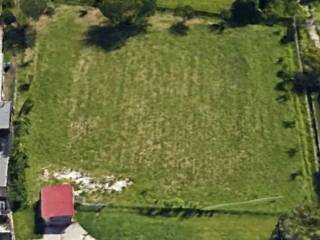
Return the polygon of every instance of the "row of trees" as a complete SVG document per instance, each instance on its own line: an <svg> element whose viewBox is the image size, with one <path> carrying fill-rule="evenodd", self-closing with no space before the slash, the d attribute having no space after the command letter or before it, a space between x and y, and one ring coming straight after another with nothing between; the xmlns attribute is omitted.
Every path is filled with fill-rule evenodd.
<svg viewBox="0 0 320 240"><path fill-rule="evenodd" d="M261 20L272 19L279 19L289 17L296 15L302 15L302 10L301 6L298 1L294 0L235 0L232 6L230 14L231 16L229 17L233 23L240 25L250 24L254 24L260 22Z"/></svg>

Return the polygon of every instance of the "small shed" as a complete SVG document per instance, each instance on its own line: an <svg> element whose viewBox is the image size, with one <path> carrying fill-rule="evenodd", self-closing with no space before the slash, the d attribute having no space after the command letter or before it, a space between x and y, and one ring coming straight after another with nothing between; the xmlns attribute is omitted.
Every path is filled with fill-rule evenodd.
<svg viewBox="0 0 320 240"><path fill-rule="evenodd" d="M75 212L74 207L74 200L73 187L69 184L61 184L63 185L50 186L42 188L41 193L41 217L45 222L47 226L66 226L71 224Z"/></svg>

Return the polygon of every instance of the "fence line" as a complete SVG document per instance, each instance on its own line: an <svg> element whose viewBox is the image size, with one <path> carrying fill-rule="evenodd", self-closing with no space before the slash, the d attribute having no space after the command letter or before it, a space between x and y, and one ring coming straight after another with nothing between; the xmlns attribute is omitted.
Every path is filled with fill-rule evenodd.
<svg viewBox="0 0 320 240"><path fill-rule="evenodd" d="M314 105L312 96L309 92L308 90L305 90L304 96L305 98L307 114L309 125L310 134L312 138L313 152L315 161L316 171L320 170L319 169L319 164L320 160L319 158L320 154L319 135L319 125L318 121L317 123L317 119L315 116ZM297 59L299 67L299 72L304 72L304 68L302 59L301 54L300 42L299 37L299 33L297 24L296 17L293 17L293 25L295 32L295 44L297 55Z"/></svg>

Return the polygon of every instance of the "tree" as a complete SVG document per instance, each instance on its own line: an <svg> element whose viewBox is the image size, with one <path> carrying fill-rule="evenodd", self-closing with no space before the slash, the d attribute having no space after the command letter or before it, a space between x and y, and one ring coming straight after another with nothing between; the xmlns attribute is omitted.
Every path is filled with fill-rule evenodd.
<svg viewBox="0 0 320 240"><path fill-rule="evenodd" d="M2 3L2 9L4 9L13 8L14 6L14 1L12 0L3 0Z"/></svg>
<svg viewBox="0 0 320 240"><path fill-rule="evenodd" d="M185 22L188 20L193 18L195 13L194 14L194 10L191 6L187 5L185 6L178 6L174 11L174 15L177 16L182 17L184 23Z"/></svg>
<svg viewBox="0 0 320 240"><path fill-rule="evenodd" d="M299 207L294 210L289 214L281 216L275 229L272 235L272 240L291 240L314 239L320 239L320 209L315 207Z"/></svg>
<svg viewBox="0 0 320 240"><path fill-rule="evenodd" d="M1 17L3 21L6 25L10 25L12 23L16 22L16 18L12 12L12 11L8 9L4 9L2 13Z"/></svg>
<svg viewBox="0 0 320 240"><path fill-rule="evenodd" d="M237 0L232 4L231 11L231 18L232 22L238 25L254 24L257 23L261 20L262 14L261 10L259 9L259 5L257 1L255 0Z"/></svg>
<svg viewBox="0 0 320 240"><path fill-rule="evenodd" d="M154 14L156 7L156 0L102 0L100 4L99 3L99 8L103 15L108 18L113 26L142 25L146 24L146 18Z"/></svg>
<svg viewBox="0 0 320 240"><path fill-rule="evenodd" d="M284 17L299 16L304 14L304 13L299 3L299 1L293 0L265 0L265 5L264 3L265 8L265 12L269 15L273 15L279 17Z"/></svg>
<svg viewBox="0 0 320 240"><path fill-rule="evenodd" d="M21 0L20 6L21 8L21 10L25 16L30 17L36 20L43 14L47 6L47 0Z"/></svg>

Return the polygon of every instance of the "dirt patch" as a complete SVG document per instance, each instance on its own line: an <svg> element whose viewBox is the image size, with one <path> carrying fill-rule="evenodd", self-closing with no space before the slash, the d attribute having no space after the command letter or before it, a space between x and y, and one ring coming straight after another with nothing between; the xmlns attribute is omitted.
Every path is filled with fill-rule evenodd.
<svg viewBox="0 0 320 240"><path fill-rule="evenodd" d="M187 25L190 26L196 25L207 24L208 22L208 21L202 18L194 18L192 19L187 21Z"/></svg>
<svg viewBox="0 0 320 240"><path fill-rule="evenodd" d="M158 31L163 31L168 30L171 26L173 24L177 21L179 20L179 18L172 15L167 15L167 14L165 15L157 15L150 17L149 22L151 26L150 28L153 30Z"/></svg>
<svg viewBox="0 0 320 240"><path fill-rule="evenodd" d="M78 17L75 21L80 24L84 24L89 26L94 25L99 25L106 24L107 22L107 20L100 11L99 9L91 7L80 7L78 11Z"/></svg>

